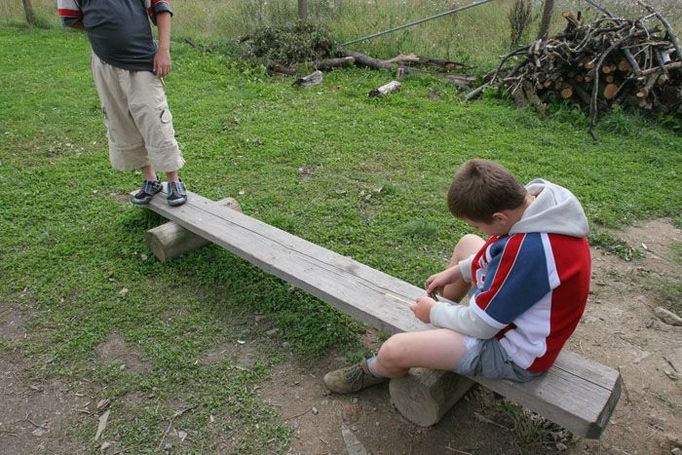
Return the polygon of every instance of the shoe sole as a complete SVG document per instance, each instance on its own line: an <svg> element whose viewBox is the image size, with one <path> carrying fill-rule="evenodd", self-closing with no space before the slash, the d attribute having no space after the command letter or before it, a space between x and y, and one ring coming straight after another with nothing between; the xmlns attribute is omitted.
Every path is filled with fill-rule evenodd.
<svg viewBox="0 0 682 455"><path fill-rule="evenodd" d="M148 205L151 200L153 196L151 196L142 200L131 197L130 200L131 203L137 205Z"/></svg>
<svg viewBox="0 0 682 455"><path fill-rule="evenodd" d="M182 198L184 199L169 200L167 201L169 206L173 206L172 207L183 205L187 200L187 198Z"/></svg>

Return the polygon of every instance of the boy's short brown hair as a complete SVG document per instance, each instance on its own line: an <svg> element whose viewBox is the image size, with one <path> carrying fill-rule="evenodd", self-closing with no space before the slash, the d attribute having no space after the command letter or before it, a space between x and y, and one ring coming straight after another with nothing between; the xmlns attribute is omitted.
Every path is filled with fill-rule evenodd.
<svg viewBox="0 0 682 455"><path fill-rule="evenodd" d="M509 209L515 209L521 206L525 199L527 192L523 185L504 167L491 161L479 159L474 159L466 162L459 168L450 187L448 194L448 204L450 212L456 217L484 223L489 223L493 221L492 214Z"/></svg>

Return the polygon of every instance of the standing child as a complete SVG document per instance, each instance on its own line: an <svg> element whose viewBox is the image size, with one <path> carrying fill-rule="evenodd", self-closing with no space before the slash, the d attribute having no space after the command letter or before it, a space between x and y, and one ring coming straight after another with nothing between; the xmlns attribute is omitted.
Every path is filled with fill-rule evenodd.
<svg viewBox="0 0 682 455"><path fill-rule="evenodd" d="M93 50L91 68L101 103L108 135L110 161L113 167L122 170L142 169L145 179L139 190L130 197L133 204L146 204L163 188L155 171L165 172L168 180L168 204L172 206L182 205L187 199L186 189L177 172L185 163L175 138L171 115L165 95L163 79L171 70L170 41L172 11L167 0L58 0L58 12L65 26L86 31ZM153 40L149 18L158 28L159 36L158 46Z"/></svg>
<svg viewBox="0 0 682 455"><path fill-rule="evenodd" d="M453 301L460 301L474 285L468 305L450 305L427 296L419 297L411 307L418 320L438 327L432 330L395 334L384 343L376 356L352 366L328 373L324 378L325 385L336 393L352 393L390 378L401 377L412 367L449 370L465 375L478 375L495 379L504 378L523 382L540 375L551 367L563 346L578 324L587 300L591 265L590 252L587 240L588 224L580 203L568 190L544 180L535 180L524 187L502 166L486 160L472 160L463 164L456 174L448 194L448 205L452 214L489 236L487 242L474 235L465 235L457 244L448 268L426 280L426 294L434 297L436 292Z"/></svg>

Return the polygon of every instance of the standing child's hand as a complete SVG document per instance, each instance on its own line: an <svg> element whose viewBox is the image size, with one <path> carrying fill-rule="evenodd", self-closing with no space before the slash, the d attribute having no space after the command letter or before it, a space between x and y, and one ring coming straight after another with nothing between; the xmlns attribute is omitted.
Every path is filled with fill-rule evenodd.
<svg viewBox="0 0 682 455"><path fill-rule="evenodd" d="M158 77L162 78L169 74L172 66L171 62L170 51L161 47L160 46L155 55L153 64L153 68L154 72Z"/></svg>
<svg viewBox="0 0 682 455"><path fill-rule="evenodd" d="M414 303L410 305L410 308L419 320L425 323L430 323L430 313L432 306L436 304L436 301L431 298L427 296L422 296L417 299Z"/></svg>

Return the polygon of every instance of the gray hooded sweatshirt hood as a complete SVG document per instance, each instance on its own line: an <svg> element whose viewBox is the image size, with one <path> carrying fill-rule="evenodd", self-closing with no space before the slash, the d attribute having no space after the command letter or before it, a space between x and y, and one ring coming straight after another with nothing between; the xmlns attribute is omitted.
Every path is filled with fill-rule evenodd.
<svg viewBox="0 0 682 455"><path fill-rule="evenodd" d="M536 198L527 209L520 220L512 226L509 235L521 233L542 232L567 235L575 237L586 237L589 232L589 226L583 208L575 196L567 189L542 179L535 179L526 186L527 191Z"/></svg>

